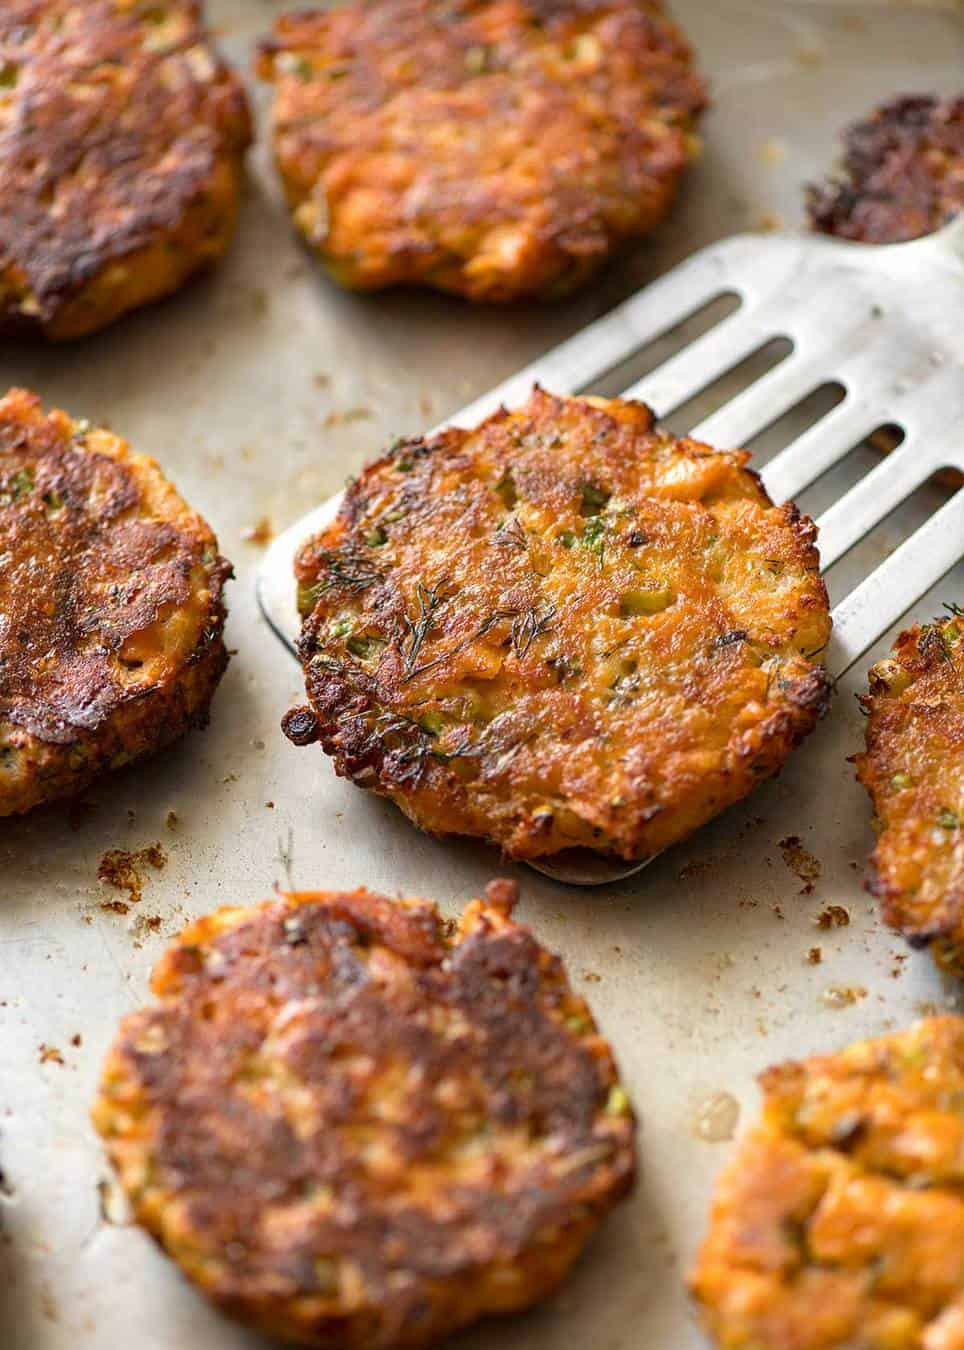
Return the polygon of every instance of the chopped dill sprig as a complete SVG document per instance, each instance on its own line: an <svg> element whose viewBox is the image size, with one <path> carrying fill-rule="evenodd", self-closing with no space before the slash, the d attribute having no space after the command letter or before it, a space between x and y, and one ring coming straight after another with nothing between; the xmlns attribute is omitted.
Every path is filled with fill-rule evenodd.
<svg viewBox="0 0 964 1350"><path fill-rule="evenodd" d="M538 604L521 613L517 614L512 623L511 636L513 649L518 660L522 660L528 652L534 641L549 629L557 611L555 606L547 605L543 608Z"/></svg>
<svg viewBox="0 0 964 1350"><path fill-rule="evenodd" d="M452 595L449 578L443 578L428 589L420 580L416 586L417 617L414 621L406 618L411 636L408 650L405 656L406 673L411 676L416 673L415 666L426 637L435 621L438 610Z"/></svg>

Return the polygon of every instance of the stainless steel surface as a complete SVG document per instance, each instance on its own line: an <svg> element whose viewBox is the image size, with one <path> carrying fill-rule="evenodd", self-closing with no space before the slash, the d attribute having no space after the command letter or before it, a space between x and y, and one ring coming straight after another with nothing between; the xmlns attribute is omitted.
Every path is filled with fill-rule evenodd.
<svg viewBox="0 0 964 1350"><path fill-rule="evenodd" d="M737 310L621 393L646 402L664 419L765 345L780 337L790 350L776 368L749 382L692 431L695 436L722 447L741 445L786 416L830 380L842 387L843 402L796 437L763 469L763 482L779 502L806 487L879 427L897 427L904 438L899 447L822 515L818 523L822 568L827 570L941 468L964 468L964 334L964 221L962 216L931 237L884 249L816 237L743 235L708 247L451 418L455 424L470 427L502 406L515 406L537 384L560 394L595 393L595 382L638 355L640 349L725 295L736 299ZM836 610L827 667L838 678L964 555L964 495L962 490L890 558L885 583L873 572ZM341 493L294 523L269 549L256 582L259 603L272 631L292 651L300 624L294 602L293 561L299 546L335 518ZM542 859L535 870L571 885L606 885L633 875L647 865L607 862L583 852L569 860ZM823 444L821 456L812 455L813 443ZM828 420L833 433L820 440Z"/></svg>
<svg viewBox="0 0 964 1350"><path fill-rule="evenodd" d="M0 348L0 386L19 381L80 415L103 418L150 454L211 520L237 568L228 636L238 651L215 703L211 728L149 766L106 783L73 829L65 809L0 823L4 893L0 908L0 1158L7 1183L0 1199L0 1347L4 1350L231 1350L262 1344L209 1311L138 1231L101 1220L97 1183L107 1175L86 1114L101 1059L118 1017L147 997L147 975L170 933L217 904L253 901L280 885L358 885L433 895L451 913L496 872L520 877L523 916L566 960L612 1039L642 1116L642 1181L636 1197L611 1219L568 1285L544 1309L460 1337L461 1349L695 1350L701 1345L681 1287L728 1144L703 1138L701 1106L719 1092L733 1094L745 1120L757 1108L753 1076L764 1064L884 1030L958 994L880 925L858 877L872 839L867 804L844 757L858 748L863 727L853 699L867 661L843 680L831 714L778 779L630 881L591 893L565 889L478 846L437 842L419 835L389 806L336 780L323 757L286 746L277 719L301 695L298 669L260 622L252 588L261 548L242 534L266 516L280 530L334 490L390 437L433 425L703 246L779 216L790 228L799 221L799 185L831 162L838 126L898 89L957 87L964 50L958 5L677 0L716 87L705 155L670 223L587 291L559 308L479 313L437 296L358 298L339 293L291 239L263 144L251 159L251 186L237 246L222 272L172 302L79 346L54 350ZM844 597L947 497L929 484L829 570L833 600ZM165 870L146 874L143 900L124 917L99 907L117 895L97 883L97 862L107 847L139 848L158 839L169 856ZM278 7L262 0L220 0L210 6L231 54L242 62ZM879 459L860 448L803 492L802 506L819 515ZM810 895L784 861L779 841L795 834L823 866ZM960 567L914 607L925 616L964 592ZM801 428L783 423L753 441L761 462ZM671 418L682 430L711 415L719 390ZM848 908L850 927L824 931L814 921L829 902ZM863 431L839 406L832 415L846 440Z"/></svg>

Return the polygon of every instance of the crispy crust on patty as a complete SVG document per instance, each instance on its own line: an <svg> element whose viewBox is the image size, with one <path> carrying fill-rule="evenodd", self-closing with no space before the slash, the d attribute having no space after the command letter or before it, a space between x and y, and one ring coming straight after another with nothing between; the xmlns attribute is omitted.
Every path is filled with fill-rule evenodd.
<svg viewBox="0 0 964 1350"><path fill-rule="evenodd" d="M206 720L210 701L228 660L222 636L225 615L221 590L231 568L217 553L217 541L206 523L184 503L150 458L131 454L123 440L55 410L45 415L36 396L15 389L0 401L0 644L0 816L24 812L37 804L77 793L104 772L151 754Z"/></svg>
<svg viewBox="0 0 964 1350"><path fill-rule="evenodd" d="M951 617L901 632L890 656L870 669L870 692L860 700L867 715L866 752L854 757L859 779L871 797L881 832L869 863L868 889L880 899L885 920L918 947L935 942L935 956L960 968L960 957L964 950L964 618L955 610Z"/></svg>
<svg viewBox="0 0 964 1350"><path fill-rule="evenodd" d="M961 1350L964 1329L964 1018L947 1016L925 1020L898 1034L856 1044L839 1054L771 1068L761 1080L765 1098L762 1120L747 1136L718 1183L707 1235L690 1282L715 1345L731 1350Z"/></svg>
<svg viewBox="0 0 964 1350"><path fill-rule="evenodd" d="M102 328L127 311L171 293L223 254L234 231L250 124L242 85L212 49L196 2L176 0L5 0L0 17L0 331L38 332L53 340L75 338Z"/></svg>
<svg viewBox="0 0 964 1350"><path fill-rule="evenodd" d="M844 176L808 190L808 209L813 227L824 233L875 244L899 243L936 231L964 207L964 95L942 99L932 95L903 96L874 110L866 119L851 126L845 133Z"/></svg>
<svg viewBox="0 0 964 1350"><path fill-rule="evenodd" d="M138 1217L199 1288L227 1313L271 1335L309 1345L373 1350L426 1345L481 1316L526 1307L557 1285L605 1214L631 1187L635 1170L634 1119L607 1047L583 999L571 991L561 962L511 919L515 884L493 881L452 931L429 900L393 901L370 892L291 894L253 909L223 909L190 925L159 963L151 985L160 1002L125 1019L107 1062L93 1118Z"/></svg>
<svg viewBox="0 0 964 1350"><path fill-rule="evenodd" d="M318 738L340 774L389 797L424 830L486 837L516 858L537 857L580 845L627 858L649 857L682 838L777 770L826 705L829 679L813 659L829 639L830 619L810 522L789 505L774 508L741 452L718 452L659 430L645 405L617 400L562 399L537 389L519 411L500 411L472 432L450 428L428 439L400 442L349 486L338 520L301 550L296 565L304 623L300 645L311 709L290 713L284 727L295 742Z"/></svg>
<svg viewBox="0 0 964 1350"><path fill-rule="evenodd" d="M278 85L273 127L278 163L296 225L343 285L369 290L397 284L426 284L479 301L508 301L524 295L555 296L581 284L621 241L647 233L666 215L695 146L692 131L706 101L703 83L693 70L690 47L656 0L459 0L441 6L430 0L366 0L337 9L283 16L263 50L260 72Z"/></svg>

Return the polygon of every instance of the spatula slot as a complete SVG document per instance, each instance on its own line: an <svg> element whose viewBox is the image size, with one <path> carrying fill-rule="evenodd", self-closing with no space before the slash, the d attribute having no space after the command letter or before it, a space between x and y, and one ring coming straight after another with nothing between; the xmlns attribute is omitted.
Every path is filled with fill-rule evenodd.
<svg viewBox="0 0 964 1350"><path fill-rule="evenodd" d="M716 295L686 317L643 345L602 375L582 386L578 391L605 397L616 397L698 338L716 326L740 308L742 301L735 291L726 291Z"/></svg>

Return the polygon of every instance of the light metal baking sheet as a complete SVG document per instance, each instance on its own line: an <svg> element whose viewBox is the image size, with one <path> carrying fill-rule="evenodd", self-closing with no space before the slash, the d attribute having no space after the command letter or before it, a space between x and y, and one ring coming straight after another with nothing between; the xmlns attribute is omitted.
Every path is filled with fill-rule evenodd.
<svg viewBox="0 0 964 1350"><path fill-rule="evenodd" d="M238 243L220 272L175 299L70 348L0 347L0 388L24 383L49 403L108 424L151 455L215 527L238 576L229 590L231 666L214 704L212 726L154 762L102 784L81 817L60 807L0 823L0 1348L7 1350L232 1350L263 1344L210 1311L138 1230L125 1225L86 1112L116 1020L146 999L148 973L170 935L217 904L254 902L280 886L355 887L433 896L452 913L497 873L519 878L522 919L563 956L610 1037L641 1116L642 1181L633 1200L616 1212L560 1294L533 1314L478 1328L454 1342L464 1350L677 1350L702 1345L681 1284L702 1229L713 1180L757 1102L753 1077L764 1065L898 1027L926 1011L957 1005L957 990L882 927L859 879L872 838L868 805L845 758L860 747L859 672L842 684L830 715L781 776L630 881L599 891L568 890L477 845L434 841L415 832L394 808L336 779L322 753L292 749L277 730L280 716L301 694L299 671L257 615L252 579L265 538L329 494L390 438L431 426L700 246L745 228L799 227L802 183L828 169L840 126L896 92L958 89L964 64L964 13L959 4L816 0L676 0L675 11L698 47L715 92L703 156L674 215L653 238L564 305L483 311L431 294L356 298L337 290L291 236L263 139L253 153ZM144 896L124 917L101 907L116 896L97 881L98 862L108 848L136 849L160 842L168 862L145 872ZM835 600L943 498L928 487L830 573ZM271 0L211 0L210 11L229 56L250 72L252 43L282 7ZM801 504L814 515L874 460L865 449L806 493ZM914 611L925 617L964 593L962 568ZM829 904L847 910L849 926L821 930L816 921ZM706 404L673 421L682 430L706 411ZM772 434L753 447L764 456L777 445Z"/></svg>

